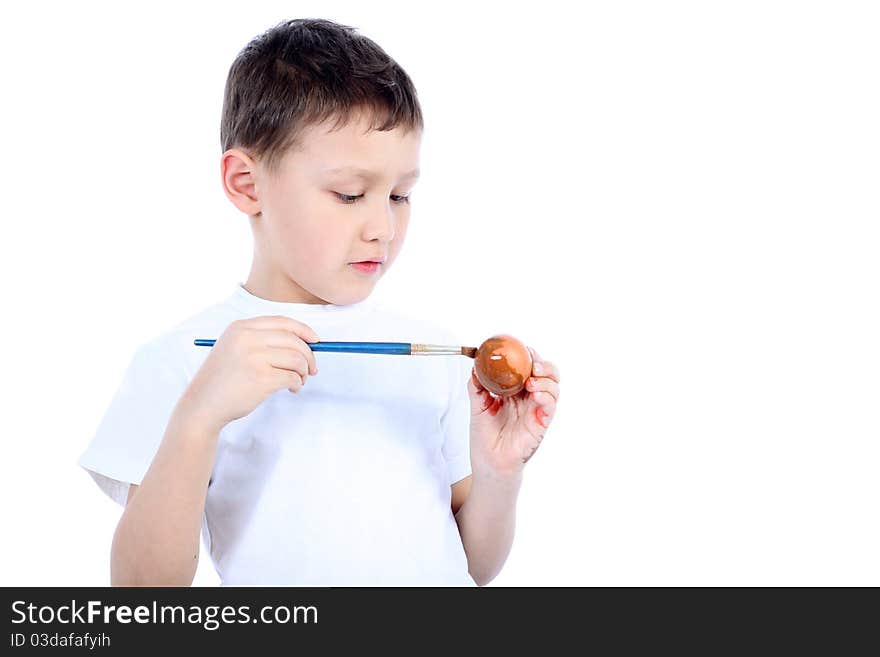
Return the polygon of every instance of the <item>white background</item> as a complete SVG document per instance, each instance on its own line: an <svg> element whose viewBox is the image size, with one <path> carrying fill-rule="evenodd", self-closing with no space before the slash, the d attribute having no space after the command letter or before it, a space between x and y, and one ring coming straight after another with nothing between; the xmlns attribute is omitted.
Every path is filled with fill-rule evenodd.
<svg viewBox="0 0 880 657"><path fill-rule="evenodd" d="M490 585L880 585L878 514L880 351L880 193L880 21L868 2L630 2L575 4L321 2L109 3L6 3L0 13L3 220L2 283L3 452L0 461L3 532L0 583L7 585L108 585L110 542L120 511L75 463L91 437L136 346L230 292L249 272L252 240L247 220L221 193L219 122L226 71L249 39L285 18L324 17L355 27L378 43L408 71L417 86L427 123L407 245L376 293L444 323L475 344L497 331L515 334L561 367L562 392L557 415L537 455L528 463L519 500L515 543L503 571ZM204 551L195 584L218 582ZM482 257L487 243L500 255Z"/></svg>

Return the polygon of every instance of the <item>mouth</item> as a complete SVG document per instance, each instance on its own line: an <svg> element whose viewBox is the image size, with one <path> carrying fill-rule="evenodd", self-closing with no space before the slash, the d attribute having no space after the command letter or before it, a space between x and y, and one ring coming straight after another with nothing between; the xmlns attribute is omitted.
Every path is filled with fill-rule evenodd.
<svg viewBox="0 0 880 657"><path fill-rule="evenodd" d="M373 274L377 272L385 260L383 259L376 259L372 260L368 260L350 263L354 270L360 273L367 274Z"/></svg>

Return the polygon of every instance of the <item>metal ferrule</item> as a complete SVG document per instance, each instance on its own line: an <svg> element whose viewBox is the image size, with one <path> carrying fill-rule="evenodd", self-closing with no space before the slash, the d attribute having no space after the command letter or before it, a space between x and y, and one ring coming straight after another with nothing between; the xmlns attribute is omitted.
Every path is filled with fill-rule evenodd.
<svg viewBox="0 0 880 657"><path fill-rule="evenodd" d="M461 352L461 346L455 346L435 345L427 344L421 344L413 343L411 347L411 355L459 355Z"/></svg>

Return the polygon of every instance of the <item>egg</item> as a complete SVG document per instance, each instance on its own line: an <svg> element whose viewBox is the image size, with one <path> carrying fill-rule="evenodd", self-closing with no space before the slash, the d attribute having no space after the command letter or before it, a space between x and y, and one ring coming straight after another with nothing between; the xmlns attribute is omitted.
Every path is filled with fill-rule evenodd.
<svg viewBox="0 0 880 657"><path fill-rule="evenodd" d="M522 390L531 374L533 365L531 353L523 343L514 337L506 334L497 334L484 341L477 350L475 357L475 373L482 386L494 394L503 397L512 396Z"/></svg>

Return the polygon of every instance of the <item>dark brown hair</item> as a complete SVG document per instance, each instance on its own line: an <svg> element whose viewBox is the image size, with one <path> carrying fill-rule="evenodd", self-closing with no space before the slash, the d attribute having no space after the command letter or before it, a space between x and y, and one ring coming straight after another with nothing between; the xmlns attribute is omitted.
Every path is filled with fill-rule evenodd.
<svg viewBox="0 0 880 657"><path fill-rule="evenodd" d="M423 129L423 119L415 88L407 73L372 40L355 32L355 28L324 19L305 18L284 21L251 40L239 53L228 72L221 118L221 137L222 153L231 148L241 148L254 158L263 159L269 172L275 172L285 153L299 145L299 139L304 128L337 117L330 129L342 128L358 113L364 112L371 120L369 129L383 131L401 127L406 131Z"/></svg>

